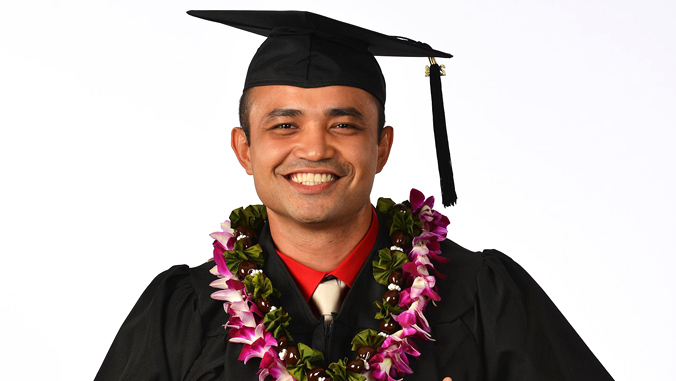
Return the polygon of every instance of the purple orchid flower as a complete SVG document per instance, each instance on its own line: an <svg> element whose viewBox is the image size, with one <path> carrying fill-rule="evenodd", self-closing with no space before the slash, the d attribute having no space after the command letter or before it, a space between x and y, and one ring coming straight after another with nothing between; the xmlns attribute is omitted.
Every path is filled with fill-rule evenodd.
<svg viewBox="0 0 676 381"><path fill-rule="evenodd" d="M275 380L280 381L296 381L287 370L283 362L278 358L277 354L274 350L270 349L264 355L262 359L260 364L259 377L259 381L264 381L267 376L272 376Z"/></svg>
<svg viewBox="0 0 676 381"><path fill-rule="evenodd" d="M221 224L222 232L215 232L210 234L210 237L214 238L213 247L213 258L217 265L218 275L228 279L234 278L234 276L227 267L223 254L225 251L232 250L236 241L234 234L234 230L230 228L230 221L227 220Z"/></svg>
<svg viewBox="0 0 676 381"><path fill-rule="evenodd" d="M249 303L245 301L240 301L231 303L230 303L226 310L230 317L225 325L226 328L240 329L247 328L254 329L257 325L257 323L254 315L249 309Z"/></svg>
<svg viewBox="0 0 676 381"><path fill-rule="evenodd" d="M407 274L413 278L420 276L428 276L429 272L427 266L421 264L417 264L414 262L406 262L402 267L403 272Z"/></svg>
<svg viewBox="0 0 676 381"><path fill-rule="evenodd" d="M378 381L401 381L401 379L393 378L390 376L390 372L392 369L392 359L388 358L381 358L372 365L370 372L371 379ZM380 355L377 355L372 358L374 359Z"/></svg>
<svg viewBox="0 0 676 381"><path fill-rule="evenodd" d="M416 325L412 325L403 329L388 337L382 345L380 351L369 362L371 369L371 376L378 381L399 381L401 377L406 374L411 374L412 370L409 365L408 355L418 357L421 353L412 341L409 340L412 338L421 338L427 340L431 340L431 336Z"/></svg>
<svg viewBox="0 0 676 381"><path fill-rule="evenodd" d="M423 313L428 301L428 298L418 298L417 300L413 301L407 310L398 315L392 315L403 329L413 326L419 327L426 332L429 333L431 329L427 320Z"/></svg>
<svg viewBox="0 0 676 381"><path fill-rule="evenodd" d="M427 222L423 221L423 229L436 235L443 241L446 237L448 232L447 227L450 223L447 217L440 214L434 210L433 220Z"/></svg>
<svg viewBox="0 0 676 381"><path fill-rule="evenodd" d="M411 264L407 267L415 266L416 268L420 265L426 266L428 270L432 270L435 276L441 279L445 279L445 275L436 270L432 260L442 264L448 262L449 259L433 252L425 245L419 241L413 245L409 253L409 259ZM411 271L409 270L410 274L416 271Z"/></svg>
<svg viewBox="0 0 676 381"><path fill-rule="evenodd" d="M410 350L413 348L406 342L409 340L399 338L395 334L388 337L380 348L383 349L371 358L370 364L372 370L371 374L375 380L382 381L399 381L403 375L413 373L408 360L407 351L420 354L417 350Z"/></svg>
<svg viewBox="0 0 676 381"><path fill-rule="evenodd" d="M432 233L437 236L442 240L446 238L447 234L447 227L450 223L447 217L434 210L427 207L428 206L423 206L419 214L419 217L423 225L423 231Z"/></svg>
<svg viewBox="0 0 676 381"><path fill-rule="evenodd" d="M413 338L428 341L436 341L432 338L430 333L425 331L417 325L412 325L402 329L399 335L404 343L407 345L404 348L405 352L416 357L418 357L420 354L414 342L410 341L409 338Z"/></svg>
<svg viewBox="0 0 676 381"><path fill-rule="evenodd" d="M385 352L401 351L401 352L414 357L419 357L421 354L414 342L410 340L414 338L430 341L433 341L430 335L416 326L411 327L400 330L394 334L389 336L382 345L381 348L386 348L382 351Z"/></svg>
<svg viewBox="0 0 676 381"><path fill-rule="evenodd" d="M409 254L410 263L414 263L417 267L421 265L433 268L434 266L430 260L429 255L428 257L429 251L427 250L417 248L423 248L420 246L414 246Z"/></svg>
<svg viewBox="0 0 676 381"><path fill-rule="evenodd" d="M244 327L238 330L231 329L230 333L231 339L228 341L235 343L244 343L243 347L238 359L246 364L251 358L263 358L266 353L278 344L271 332L266 331L262 322L254 328L248 327Z"/></svg>
<svg viewBox="0 0 676 381"><path fill-rule="evenodd" d="M229 279L224 277L222 277L215 280L210 283L210 287L217 288L225 290L229 289L239 291L243 294L245 288L244 283L236 279L232 278Z"/></svg>
<svg viewBox="0 0 676 381"><path fill-rule="evenodd" d="M214 288L223 289L223 290L228 289L227 280L229 280L224 278L220 277L222 278L218 278L210 283L210 287Z"/></svg>
<svg viewBox="0 0 676 381"><path fill-rule="evenodd" d="M233 275L227 266L223 253L227 250L225 248L217 239L213 243L214 250L213 251L213 258L216 264L217 271L217 275L227 280L235 278L235 275Z"/></svg>
<svg viewBox="0 0 676 381"><path fill-rule="evenodd" d="M423 232L421 235L413 238L413 247L417 246L421 246L426 248L429 252L434 253L440 253L440 248L439 241L444 240L436 234L431 232Z"/></svg>
<svg viewBox="0 0 676 381"><path fill-rule="evenodd" d="M413 282L410 293L410 297L414 299L422 295L431 299L432 300L437 301L441 300L440 296L432 289L435 287L436 280L434 276L421 276L416 277Z"/></svg>
<svg viewBox="0 0 676 381"><path fill-rule="evenodd" d="M435 301L439 301L440 297L434 290L436 283L436 277L429 275L427 266L418 264L411 262L409 262L403 265L403 271L413 278L413 283L410 288L403 290L400 295L400 305L404 304L404 305L408 306L407 302L411 302L421 296L427 297ZM406 302L402 304L402 298Z"/></svg>
<svg viewBox="0 0 676 381"><path fill-rule="evenodd" d="M426 232L417 237L414 237L413 242L413 246L410 253L420 254L424 254L427 250L426 256L427 255L435 262L443 264L443 263L447 263L449 259L441 255L441 251L439 243L441 241L445 238L440 237L434 233Z"/></svg>
<svg viewBox="0 0 676 381"><path fill-rule="evenodd" d="M246 300L246 295L239 290L233 289L223 289L225 290L216 291L211 294L211 298L216 300L220 300L225 302L232 303L233 302Z"/></svg>
<svg viewBox="0 0 676 381"><path fill-rule="evenodd" d="M210 234L210 236L217 241L227 250L233 250L236 239L234 236L234 231L231 227L231 224L229 220L224 221L226 222L221 223L222 232L215 232Z"/></svg>
<svg viewBox="0 0 676 381"><path fill-rule="evenodd" d="M410 193L409 200L410 201L413 213L416 214L421 210L423 206L427 206L430 208L432 208L434 204L434 197L430 196L426 200L424 194L420 191L414 188L412 188Z"/></svg>
<svg viewBox="0 0 676 381"><path fill-rule="evenodd" d="M213 292L211 295L211 298L224 301L230 303L234 302L239 301L247 300L248 298L245 292L245 287L243 282L233 279L225 279L225 283L224 284L218 280L212 282L213 287L222 288L222 290Z"/></svg>
<svg viewBox="0 0 676 381"><path fill-rule="evenodd" d="M440 240L445 239L447 234L447 227L450 223L449 219L433 209L434 203L434 197L432 196L425 198L423 193L416 189L411 189L409 200L410 201L413 213L417 215L423 225L423 232L429 232L439 237Z"/></svg>
<svg viewBox="0 0 676 381"><path fill-rule="evenodd" d="M412 304L414 301L410 296L410 288L409 288L402 290L400 293L399 306L404 309L408 309Z"/></svg>
<svg viewBox="0 0 676 381"><path fill-rule="evenodd" d="M389 357L382 356L373 366L371 370L370 374L373 380L378 381L402 381L404 376L399 376L397 369L394 365L396 360ZM375 359L380 356L380 354L373 357Z"/></svg>

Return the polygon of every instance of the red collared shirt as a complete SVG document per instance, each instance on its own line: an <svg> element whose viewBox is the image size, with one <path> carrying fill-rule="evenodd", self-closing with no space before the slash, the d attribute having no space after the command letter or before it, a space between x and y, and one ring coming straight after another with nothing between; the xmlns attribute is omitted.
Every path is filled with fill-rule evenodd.
<svg viewBox="0 0 676 381"><path fill-rule="evenodd" d="M379 229L378 218L374 208L372 208L372 217L370 226L364 237L340 264L333 270L326 272L319 271L312 269L277 251L299 288L306 301L309 301L312 295L317 287L326 276L333 276L339 279L351 287L361 268L368 257L376 241Z"/></svg>

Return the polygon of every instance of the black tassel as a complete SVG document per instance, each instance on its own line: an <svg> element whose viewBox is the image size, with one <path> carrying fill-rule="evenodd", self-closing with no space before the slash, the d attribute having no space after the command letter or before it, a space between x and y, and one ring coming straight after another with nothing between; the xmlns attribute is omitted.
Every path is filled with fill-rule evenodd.
<svg viewBox="0 0 676 381"><path fill-rule="evenodd" d="M453 176L446 124L442 90L441 85L441 70L438 64L434 63L430 67L429 73L433 116L433 123L438 164L442 196L442 204L446 207L456 204L457 198Z"/></svg>

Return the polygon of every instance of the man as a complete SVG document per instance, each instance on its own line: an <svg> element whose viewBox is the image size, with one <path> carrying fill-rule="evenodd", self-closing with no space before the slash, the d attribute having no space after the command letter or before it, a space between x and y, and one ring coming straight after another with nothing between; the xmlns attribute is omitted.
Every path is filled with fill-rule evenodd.
<svg viewBox="0 0 676 381"><path fill-rule="evenodd" d="M222 233L215 233L215 262L191 269L179 265L159 275L148 287L121 328L97 376L97 380L253 380L269 376L276 379L327 380L347 379L466 380L608 380L612 379L536 283L513 261L497 251L471 252L444 238L445 218L427 208L429 202L412 190L410 203L370 205L370 194L374 179L387 163L394 137L394 128L384 125L385 85L373 52L392 55L445 55L419 43L392 38L316 15L298 12L191 12L190 14L268 36L250 65L240 106L240 127L232 130L232 147L243 169L253 177L258 196L266 207L236 210ZM405 226L396 224L410 217L421 218ZM419 256L411 246L430 251ZM445 183L445 195L455 191ZM447 165L442 154L440 167Z"/></svg>

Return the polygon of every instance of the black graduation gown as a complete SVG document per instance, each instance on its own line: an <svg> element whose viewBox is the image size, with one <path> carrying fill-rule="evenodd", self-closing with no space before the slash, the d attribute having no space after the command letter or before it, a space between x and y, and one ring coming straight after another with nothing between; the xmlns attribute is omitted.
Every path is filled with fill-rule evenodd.
<svg viewBox="0 0 676 381"><path fill-rule="evenodd" d="M426 311L435 342L416 341L423 355L410 361L414 373L405 377L406 381L440 381L448 375L455 381L496 380L541 381L545 380L594 381L612 380L611 377L540 287L517 263L498 251L471 252L448 240L442 243L443 254L451 261L436 267L448 277L437 283L442 300L437 307L430 305ZM237 359L243 345L230 343L223 327L226 316L221 302L209 298L214 290L208 284L216 278L208 272L215 264L208 262L199 267L175 266L157 276L145 291L120 329L96 377L97 381L120 380L228 380L258 380L258 359L251 360L245 365ZM349 342L357 332L367 328L377 329L375 300L379 300L387 289L373 279L371 261L379 249L389 245L388 232L380 214L380 232L370 258L366 261L334 320L330 334L327 338L322 321L315 318L273 246L267 225L259 239L266 259L264 271L282 293L280 300L272 302L285 308L292 318L290 329L293 338L323 351L329 362L346 357L354 358Z"/></svg>

